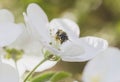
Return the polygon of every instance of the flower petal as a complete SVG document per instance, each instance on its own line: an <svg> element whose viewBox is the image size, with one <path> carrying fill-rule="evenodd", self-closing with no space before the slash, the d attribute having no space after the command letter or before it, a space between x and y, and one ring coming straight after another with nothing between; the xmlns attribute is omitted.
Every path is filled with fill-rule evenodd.
<svg viewBox="0 0 120 82"><path fill-rule="evenodd" d="M0 12L0 23L5 22L14 22L14 17L12 13L8 10L4 9L1 9Z"/></svg>
<svg viewBox="0 0 120 82"><path fill-rule="evenodd" d="M39 41L30 36L30 35L25 29L20 36L21 37L17 38L15 42L14 42L10 45L8 46L11 48L21 49L24 50L24 54L27 55L39 55L41 52L42 46Z"/></svg>
<svg viewBox="0 0 120 82"><path fill-rule="evenodd" d="M39 40L43 42L49 43L51 40L50 39L50 35L48 27L48 21L47 17L45 13L42 9L43 8L40 8L37 4L33 3L29 5L27 9L27 13L26 17L24 13L24 17L26 22L26 24L27 22L30 27L27 28L32 28L30 29L34 32L33 33L37 35L38 34L40 39Z"/></svg>
<svg viewBox="0 0 120 82"><path fill-rule="evenodd" d="M60 19L53 19L50 23L50 28L52 32L51 31L52 35L52 36L56 36L55 35L58 30L62 30L67 33L67 34L70 40L71 39L75 37L79 37L80 31L79 30L79 26L75 23L72 21L68 19L58 18Z"/></svg>
<svg viewBox="0 0 120 82"><path fill-rule="evenodd" d="M79 36L80 32L79 27L76 23L69 19L63 18L55 18L57 19L53 19L50 23L51 25L51 29L61 29L65 30L66 33L68 30L69 30L73 32L75 34L77 35L75 36ZM52 25L53 25L53 26L52 27ZM56 25L56 26L55 27L55 25Z"/></svg>
<svg viewBox="0 0 120 82"><path fill-rule="evenodd" d="M17 66L19 74L20 81L21 80L23 80L25 72L26 72L26 69L24 65L22 64L24 63L20 63L18 59L17 64Z"/></svg>
<svg viewBox="0 0 120 82"><path fill-rule="evenodd" d="M27 71L31 71L39 62L43 60L44 57L42 56L24 56L19 62L19 63L23 63L23 64ZM48 61L44 62L41 66L36 69L36 72L39 72L49 69L54 66L57 62L55 61Z"/></svg>
<svg viewBox="0 0 120 82"><path fill-rule="evenodd" d="M62 45L60 49L61 50L60 57L61 55L64 60L64 57L69 57L69 56L74 58L75 56L79 56L80 54L84 54L84 48L78 44L75 43L70 41L68 41Z"/></svg>
<svg viewBox="0 0 120 82"><path fill-rule="evenodd" d="M17 70L16 70L11 66L7 64L3 63L0 63L0 82L19 82L19 76Z"/></svg>
<svg viewBox="0 0 120 82"><path fill-rule="evenodd" d="M21 80L26 70L25 68L21 63L17 62L17 69L15 70L18 70L18 73ZM6 59L3 57L2 56L2 61L3 63L8 64L15 68L16 68L15 63L13 59Z"/></svg>
<svg viewBox="0 0 120 82"><path fill-rule="evenodd" d="M120 67L120 50L116 48L109 48L105 50L105 51L98 55L89 62L88 63L85 68L83 73L83 77L82 78L84 82L95 82L93 81L98 82L119 82L120 80L119 75L120 77L120 69L119 71Z"/></svg>
<svg viewBox="0 0 120 82"><path fill-rule="evenodd" d="M10 44L15 41L22 32L23 30L23 25L16 24L12 23L1 23L0 26L0 47L2 47Z"/></svg>
<svg viewBox="0 0 120 82"><path fill-rule="evenodd" d="M108 45L106 40L100 39L102 38L92 37L83 37L85 38L75 39L75 40L68 43L63 44L61 47L62 53L61 51L60 55L63 61L76 62L86 61L92 58L98 54L98 53L107 48L107 44Z"/></svg>
<svg viewBox="0 0 120 82"><path fill-rule="evenodd" d="M108 44L107 41L101 38L88 36L86 37L84 37L80 39L84 41L82 42L84 42L88 45L93 47L97 49L103 49L103 50L107 48Z"/></svg>
<svg viewBox="0 0 120 82"><path fill-rule="evenodd" d="M86 37L80 38L80 40L84 48L86 53L83 55L82 55L81 59L84 61L88 60L94 57L100 52L104 50L108 47L108 45L107 41L101 38L96 37L92 37L88 36Z"/></svg>
<svg viewBox="0 0 120 82"><path fill-rule="evenodd" d="M33 26L28 18L28 17L25 12L23 14L26 27L26 31L30 34L28 35L32 35L30 36L35 38L33 39L38 39L39 38L39 34L37 33L35 29L31 29L35 26Z"/></svg>
<svg viewBox="0 0 120 82"><path fill-rule="evenodd" d="M50 45L49 44L50 40L46 41L48 40L44 39L44 36L42 40L42 35L40 38L38 33L37 35L38 31L37 33L36 30L31 27L33 27L35 27L27 23L30 23L28 19L26 14L24 13L23 12L24 16L24 17L26 21L25 21L28 28L27 28L28 30L28 34L29 32L31 36L32 33L32 40L34 36L34 39L38 40L40 44L41 42L42 44L41 43L42 47L44 47L52 52L52 53L57 54L59 53L59 51ZM29 28L30 26L32 29ZM47 38L47 37L46 36L46 38ZM48 39L49 39L49 38L48 37ZM37 41L37 43L38 43L38 42Z"/></svg>

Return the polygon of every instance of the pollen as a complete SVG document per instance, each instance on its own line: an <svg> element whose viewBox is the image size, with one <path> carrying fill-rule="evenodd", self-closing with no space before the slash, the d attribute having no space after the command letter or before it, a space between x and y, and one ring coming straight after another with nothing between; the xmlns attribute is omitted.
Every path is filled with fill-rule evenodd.
<svg viewBox="0 0 120 82"><path fill-rule="evenodd" d="M55 39L61 43L61 44L68 40L68 38L67 33L62 30L59 29L56 33Z"/></svg>

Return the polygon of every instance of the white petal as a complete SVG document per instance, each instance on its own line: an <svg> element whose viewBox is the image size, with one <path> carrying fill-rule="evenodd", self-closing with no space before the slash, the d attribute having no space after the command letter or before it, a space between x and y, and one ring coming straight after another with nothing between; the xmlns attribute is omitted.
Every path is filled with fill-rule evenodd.
<svg viewBox="0 0 120 82"><path fill-rule="evenodd" d="M106 49L108 45L107 41L101 38L88 36L89 37L84 37L80 39L84 41L82 42L84 42L88 45L93 47L97 49L103 49L104 51L105 47Z"/></svg>
<svg viewBox="0 0 120 82"><path fill-rule="evenodd" d="M19 63L23 63L23 64L26 69L26 70L31 71L39 62L43 60L43 57L41 56L24 56L19 62ZM37 68L36 71L37 72L39 72L49 69L54 66L57 62L55 61L47 61L45 62L41 65L39 65L41 66Z"/></svg>
<svg viewBox="0 0 120 82"><path fill-rule="evenodd" d="M3 57L1 57L3 63L11 65L12 67L16 68L14 60L10 59L6 59Z"/></svg>
<svg viewBox="0 0 120 82"><path fill-rule="evenodd" d="M95 82L93 81L98 82L119 82L120 80L120 69L119 71L120 67L120 50L119 50L115 48L108 48L108 49L100 54L94 58L89 62L88 63L85 68L83 74L83 81L86 82Z"/></svg>
<svg viewBox="0 0 120 82"><path fill-rule="evenodd" d="M88 60L92 58L98 54L100 52L104 50L108 47L108 45L107 41L101 38L95 37L91 37L90 36L86 37L80 38L80 40L82 44L82 45L84 48L86 53L83 55L82 55L81 59L84 61Z"/></svg>
<svg viewBox="0 0 120 82"><path fill-rule="evenodd" d="M26 26L26 31L29 33L30 37L34 37L32 38L37 40L41 39L39 33L40 32L37 32L35 28L33 27L35 27L28 18L29 17L25 14L27 13L23 13L24 18Z"/></svg>
<svg viewBox="0 0 120 82"><path fill-rule="evenodd" d="M61 49L60 57L61 55L63 60L65 58L67 57L71 57L74 58L76 56L80 56L78 55L84 54L84 48L78 44L75 43L70 41L65 42L67 43L63 43L63 44L60 49ZM70 61L70 60L69 59L69 61ZM72 61L72 60L71 59L71 61Z"/></svg>
<svg viewBox="0 0 120 82"><path fill-rule="evenodd" d="M53 19L50 23L50 27L52 35L52 36L56 36L55 35L58 30L62 30L67 33L69 39L71 39L75 37L79 37L79 32L80 34L79 29L79 28L77 24L72 21L68 19L64 19L60 18L62 19L58 18L60 19Z"/></svg>
<svg viewBox="0 0 120 82"><path fill-rule="evenodd" d="M24 50L24 54L27 55L40 55L42 47L42 46L39 41L30 36L28 32L25 30L24 30L19 38L15 39L17 40L8 47L13 48L20 49Z"/></svg>
<svg viewBox="0 0 120 82"><path fill-rule="evenodd" d="M19 77L18 73L13 67L9 65L4 63L0 63L0 82L19 82Z"/></svg>
<svg viewBox="0 0 120 82"><path fill-rule="evenodd" d="M23 63L20 63L18 59L17 64L17 66L19 74L20 79L22 80L24 77L24 75L26 71L25 65L24 67Z"/></svg>
<svg viewBox="0 0 120 82"><path fill-rule="evenodd" d="M5 22L14 22L14 17L12 13L8 10L4 9L1 9L0 12L0 23Z"/></svg>
<svg viewBox="0 0 120 82"><path fill-rule="evenodd" d="M78 25L73 21L69 19L62 19L61 22L62 20L64 24L66 24L67 29L68 28L75 34L79 37L80 33L80 29ZM68 26L69 27L67 27L67 26Z"/></svg>
<svg viewBox="0 0 120 82"><path fill-rule="evenodd" d="M1 23L0 26L0 46L2 47L10 44L15 41L22 32L23 30L23 26L17 24L11 23Z"/></svg>
<svg viewBox="0 0 120 82"><path fill-rule="evenodd" d="M26 70L25 68L21 63L17 62L17 69L15 70L18 70L19 77L22 78ZM16 67L15 63L13 59L8 59L2 58L2 62L6 64L8 64L15 68L16 68Z"/></svg>
<svg viewBox="0 0 120 82"><path fill-rule="evenodd" d="M33 32L33 33L38 34L39 34L39 41L40 39L43 43L44 41L48 43L50 42L50 35L48 25L48 21L47 17L45 13L42 9L43 8L40 8L37 4L33 3L29 5L27 9L27 16L23 16L25 17L25 21L28 21L25 23L29 23L28 24Z"/></svg>
<svg viewBox="0 0 120 82"><path fill-rule="evenodd" d="M92 58L98 54L98 53L107 48L108 45L106 40L100 39L102 38L90 37L84 37L86 38L75 39L75 40L68 43L63 44L61 47L62 53L60 54L62 57L62 59L63 61L76 62L86 61Z"/></svg>
<svg viewBox="0 0 120 82"><path fill-rule="evenodd" d="M79 36L80 32L79 26L74 22L72 20L63 18L57 18L59 19L54 19L50 22L51 26L51 29L62 29L66 31L70 30L71 31L75 34L77 35L75 36ZM54 25L55 23L56 25L57 26ZM58 24L59 24L59 25L58 26ZM53 25L53 26L52 27L52 25Z"/></svg>

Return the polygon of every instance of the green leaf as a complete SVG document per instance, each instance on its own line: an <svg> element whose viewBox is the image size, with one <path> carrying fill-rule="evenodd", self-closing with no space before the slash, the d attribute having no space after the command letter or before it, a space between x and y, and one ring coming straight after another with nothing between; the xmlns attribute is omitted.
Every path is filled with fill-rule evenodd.
<svg viewBox="0 0 120 82"><path fill-rule="evenodd" d="M54 72L46 72L48 73L44 73L35 77L32 79L31 78L31 82L44 82L49 81L49 79L56 73Z"/></svg>
<svg viewBox="0 0 120 82"><path fill-rule="evenodd" d="M51 77L50 82L57 82L61 80L66 78L71 77L71 74L67 72L59 72L55 74Z"/></svg>

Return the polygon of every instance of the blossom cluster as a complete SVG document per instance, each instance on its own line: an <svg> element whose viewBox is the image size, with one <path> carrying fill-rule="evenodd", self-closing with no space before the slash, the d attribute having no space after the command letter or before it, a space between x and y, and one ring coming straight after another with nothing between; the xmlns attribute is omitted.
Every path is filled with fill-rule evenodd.
<svg viewBox="0 0 120 82"><path fill-rule="evenodd" d="M40 6L34 3L32 3L28 5L26 12L23 12L24 22L25 23L22 23L16 24L12 12L6 9L1 9L0 12L0 46L1 50L0 59L0 82L23 82L25 71L30 71L43 60L46 60L42 64L35 69L36 72L39 72L48 69L52 67L60 60L70 62L82 62L90 60L86 66L85 67L82 78L83 82L119 82L120 70L119 72L120 66L120 60L119 62L120 54L120 50L117 49L112 47L108 47L108 42L105 40L101 38L93 36L90 36L80 37L80 30L78 25L73 21L69 19L65 18L56 18L52 20L49 22L47 16ZM7 52L3 54L3 50Z"/></svg>

